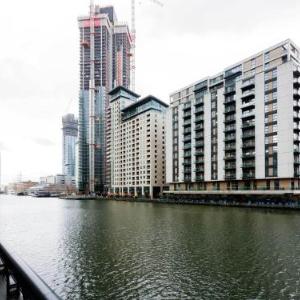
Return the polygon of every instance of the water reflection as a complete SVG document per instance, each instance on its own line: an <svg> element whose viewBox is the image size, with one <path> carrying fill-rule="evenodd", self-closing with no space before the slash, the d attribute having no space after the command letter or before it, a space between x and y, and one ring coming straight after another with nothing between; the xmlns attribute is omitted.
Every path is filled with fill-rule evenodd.
<svg viewBox="0 0 300 300"><path fill-rule="evenodd" d="M66 201L55 199L41 199L6 197L0 196L0 240L10 243L39 273L55 291L65 299L117 299L147 298L259 299L273 298L298 299L300 295L299 291L300 251L300 237L298 231L300 223L300 214L292 212L192 206L160 205L137 203L94 201Z"/></svg>

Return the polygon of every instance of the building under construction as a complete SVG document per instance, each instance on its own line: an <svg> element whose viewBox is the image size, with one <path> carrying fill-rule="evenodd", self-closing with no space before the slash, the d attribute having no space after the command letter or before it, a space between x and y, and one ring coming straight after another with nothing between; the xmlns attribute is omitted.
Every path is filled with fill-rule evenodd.
<svg viewBox="0 0 300 300"><path fill-rule="evenodd" d="M78 17L80 36L80 82L79 105L79 125L77 186L79 191L87 193L100 193L104 192L110 184L110 159L109 155L110 139L110 120L109 101L107 94L114 86L122 85L129 88L130 82L130 53L132 44L128 26L118 22L113 6L103 7L98 6L91 3L89 16Z"/></svg>

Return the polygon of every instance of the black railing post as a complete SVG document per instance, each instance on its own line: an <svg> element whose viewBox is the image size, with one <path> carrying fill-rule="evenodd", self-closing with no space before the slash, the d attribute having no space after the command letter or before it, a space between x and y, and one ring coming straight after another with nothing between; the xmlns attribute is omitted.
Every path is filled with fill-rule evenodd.
<svg viewBox="0 0 300 300"><path fill-rule="evenodd" d="M46 284L26 263L13 253L6 248L0 243L0 272L4 273L5 278L6 282L6 293L8 296L13 294L15 295L21 292L24 300L58 300L60 299Z"/></svg>

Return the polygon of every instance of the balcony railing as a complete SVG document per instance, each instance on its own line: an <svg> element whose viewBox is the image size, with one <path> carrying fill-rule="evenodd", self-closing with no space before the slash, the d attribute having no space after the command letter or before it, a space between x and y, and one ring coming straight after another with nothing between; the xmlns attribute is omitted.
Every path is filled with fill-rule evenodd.
<svg viewBox="0 0 300 300"><path fill-rule="evenodd" d="M204 112L204 108L202 107L198 107L195 109L195 113L200 113Z"/></svg>
<svg viewBox="0 0 300 300"><path fill-rule="evenodd" d="M7 248L0 244L0 263L2 262L2 266L0 265L0 269L4 268L2 272L3 272L6 280L6 289L7 299L10 299L10 294L12 293L17 294L21 293L24 299L56 300L60 299L32 269L22 260L11 251Z"/></svg>
<svg viewBox="0 0 300 300"><path fill-rule="evenodd" d="M198 124L195 126L195 130L200 130L204 129L204 128L203 124Z"/></svg>
<svg viewBox="0 0 300 300"><path fill-rule="evenodd" d="M251 162L246 162L242 164L242 168L255 168L255 161L249 161Z"/></svg>
<svg viewBox="0 0 300 300"><path fill-rule="evenodd" d="M225 87L224 95L225 94L229 94L237 92L236 91L236 87L234 86L227 86L229 87Z"/></svg>
<svg viewBox="0 0 300 300"><path fill-rule="evenodd" d="M255 156L255 152L248 152L250 153L246 153L242 154L242 158L244 159L248 159L256 157Z"/></svg>
<svg viewBox="0 0 300 300"><path fill-rule="evenodd" d="M236 126L235 125L233 126L226 126L224 130L225 133L231 132L236 130Z"/></svg>
<svg viewBox="0 0 300 300"><path fill-rule="evenodd" d="M241 97L243 99L244 98L248 98L256 96L255 95L255 91L253 88L252 90L248 90L244 92L243 93Z"/></svg>
<svg viewBox="0 0 300 300"><path fill-rule="evenodd" d="M255 131L250 131L252 132L247 131L245 132L243 132L242 137L243 139L255 137Z"/></svg>
<svg viewBox="0 0 300 300"><path fill-rule="evenodd" d="M250 128L255 126L255 122L251 121L252 122L244 122L242 123L242 127L241 128L243 129Z"/></svg>
<svg viewBox="0 0 300 300"><path fill-rule="evenodd" d="M200 117L196 117L195 119L195 123L204 121L204 117L202 116Z"/></svg>
<svg viewBox="0 0 300 300"><path fill-rule="evenodd" d="M191 108L191 103L189 102L187 103L185 103L183 107L184 110L186 110L190 108Z"/></svg>

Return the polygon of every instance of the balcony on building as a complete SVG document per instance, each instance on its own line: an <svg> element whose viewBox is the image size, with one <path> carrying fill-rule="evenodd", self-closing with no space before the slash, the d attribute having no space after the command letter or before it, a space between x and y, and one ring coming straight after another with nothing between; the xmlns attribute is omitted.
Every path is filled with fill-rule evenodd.
<svg viewBox="0 0 300 300"><path fill-rule="evenodd" d="M244 109L250 109L255 108L255 99L253 98L251 99L246 99L242 101L242 103L241 108Z"/></svg>
<svg viewBox="0 0 300 300"><path fill-rule="evenodd" d="M186 158L190 158L191 156L191 151L185 151L183 157Z"/></svg>
<svg viewBox="0 0 300 300"><path fill-rule="evenodd" d="M255 160L251 160L243 162L242 167L244 169L250 169L255 168Z"/></svg>
<svg viewBox="0 0 300 300"><path fill-rule="evenodd" d="M299 134L300 130L300 125L299 124L295 124L294 122L294 128L293 126L294 132L298 132Z"/></svg>
<svg viewBox="0 0 300 300"><path fill-rule="evenodd" d="M190 142L191 140L191 134L187 135L185 135L183 141L186 142Z"/></svg>
<svg viewBox="0 0 300 300"><path fill-rule="evenodd" d="M225 135L226 133L235 132L236 130L236 126L234 125L228 125L226 126L225 127L224 131Z"/></svg>
<svg viewBox="0 0 300 300"><path fill-rule="evenodd" d="M186 135L191 133L191 127L187 127L189 128L184 128L184 132L183 130L184 135Z"/></svg>
<svg viewBox="0 0 300 300"><path fill-rule="evenodd" d="M298 89L294 89L293 92L294 99L299 100L300 98L299 90Z"/></svg>
<svg viewBox="0 0 300 300"><path fill-rule="evenodd" d="M228 153L228 151L225 155L224 160L227 161L235 161L236 159L235 153L233 152L229 153L231 152Z"/></svg>
<svg viewBox="0 0 300 300"><path fill-rule="evenodd" d="M247 149L256 147L255 146L255 142L254 140L250 140L245 142L242 144L242 149Z"/></svg>
<svg viewBox="0 0 300 300"><path fill-rule="evenodd" d="M225 174L225 180L235 180L236 179L236 175L234 171L234 173L229 173L229 172Z"/></svg>
<svg viewBox="0 0 300 300"><path fill-rule="evenodd" d="M299 111L300 107L299 105L299 101L298 100L294 100L293 105L294 110Z"/></svg>
<svg viewBox="0 0 300 300"><path fill-rule="evenodd" d="M229 151L236 150L236 144L234 143L230 144L226 144L225 147L225 151Z"/></svg>
<svg viewBox="0 0 300 300"><path fill-rule="evenodd" d="M243 152L242 157L242 159L250 159L255 158L255 152L254 151L251 151L247 152Z"/></svg>
<svg viewBox="0 0 300 300"><path fill-rule="evenodd" d="M247 120L249 121L245 121L242 123L242 127L240 128L245 129L249 129L255 127L255 123L256 122L252 121Z"/></svg>
<svg viewBox="0 0 300 300"><path fill-rule="evenodd" d="M300 120L300 116L299 112L295 112L294 110L293 116L294 120L298 122Z"/></svg>
<svg viewBox="0 0 300 300"><path fill-rule="evenodd" d="M199 98L201 99L196 99L195 102L195 107L203 107L204 103L203 97Z"/></svg>
<svg viewBox="0 0 300 300"><path fill-rule="evenodd" d="M185 159L182 164L184 166L190 166L192 162L191 159Z"/></svg>
<svg viewBox="0 0 300 300"><path fill-rule="evenodd" d="M198 148L199 147L203 147L204 145L204 141L199 141L195 143L195 147Z"/></svg>
<svg viewBox="0 0 300 300"><path fill-rule="evenodd" d="M227 171L234 170L236 169L236 164L234 163L226 163L224 168L226 172Z"/></svg>
<svg viewBox="0 0 300 300"><path fill-rule="evenodd" d="M191 176L184 176L184 181L187 182L191 182Z"/></svg>
<svg viewBox="0 0 300 300"><path fill-rule="evenodd" d="M255 84L255 78L253 77L249 78L248 78L244 80L243 80L241 88L243 91L254 88Z"/></svg>
<svg viewBox="0 0 300 300"><path fill-rule="evenodd" d="M254 138L255 136L255 131L253 130L246 130L244 131L243 131L242 135L242 139L244 140Z"/></svg>
<svg viewBox="0 0 300 300"><path fill-rule="evenodd" d="M184 119L192 117L191 116L191 111L186 111L183 113L183 117Z"/></svg>
<svg viewBox="0 0 300 300"><path fill-rule="evenodd" d="M194 172L199 173L199 172L203 173L204 171L204 167L202 166L200 167L196 167L194 170Z"/></svg>
<svg viewBox="0 0 300 300"><path fill-rule="evenodd" d="M183 148L184 150L191 149L191 143L185 143Z"/></svg>
<svg viewBox="0 0 300 300"><path fill-rule="evenodd" d="M186 102L185 104L184 102L183 109L184 110L189 110L191 107L191 102Z"/></svg>
<svg viewBox="0 0 300 300"><path fill-rule="evenodd" d="M299 67L295 67L293 71L294 78L295 77L297 78L300 77L300 68Z"/></svg>
<svg viewBox="0 0 300 300"><path fill-rule="evenodd" d="M224 94L226 96L228 96L233 94L236 92L236 88L235 85L231 85L233 86L229 86L225 87Z"/></svg>
<svg viewBox="0 0 300 300"><path fill-rule="evenodd" d="M194 92L197 93L195 92L203 91L207 90L208 86L208 80L205 80L201 82L196 84L194 88Z"/></svg>
<svg viewBox="0 0 300 300"><path fill-rule="evenodd" d="M204 128L203 122L202 124L198 124L195 126L195 130L198 131L199 130L203 130Z"/></svg>
<svg viewBox="0 0 300 300"><path fill-rule="evenodd" d="M203 114L204 112L204 107L202 106L200 107L196 107L195 110L195 114Z"/></svg>
<svg viewBox="0 0 300 300"><path fill-rule="evenodd" d="M205 122L204 121L204 116L202 115L198 116L196 116L195 119L195 123Z"/></svg>
<svg viewBox="0 0 300 300"><path fill-rule="evenodd" d="M235 95L230 96L226 97L224 103L226 104L224 105L228 105L232 103L235 103L236 100Z"/></svg>
<svg viewBox="0 0 300 300"><path fill-rule="evenodd" d="M204 154L204 150L203 149L201 150L196 150L195 153L196 156L203 156Z"/></svg>
<svg viewBox="0 0 300 300"><path fill-rule="evenodd" d="M204 162L204 158L202 157L198 157L195 161L196 164L203 164Z"/></svg>
<svg viewBox="0 0 300 300"><path fill-rule="evenodd" d="M232 115L226 115L225 118L224 123L228 124L229 123L234 123L236 120L235 115L231 114Z"/></svg>
<svg viewBox="0 0 300 300"><path fill-rule="evenodd" d="M235 105L233 105L225 107L224 113L227 114L235 113L236 112L236 108Z"/></svg>
<svg viewBox="0 0 300 300"><path fill-rule="evenodd" d="M248 109L244 111L243 110L241 118L244 119L250 119L254 117L255 117L255 109L252 109L248 110Z"/></svg>
<svg viewBox="0 0 300 300"><path fill-rule="evenodd" d="M254 98L255 96L255 89L250 89L252 90L248 90L244 91L241 97L241 98L244 102L246 99L250 99L249 100Z"/></svg>
<svg viewBox="0 0 300 300"><path fill-rule="evenodd" d="M204 133L202 132L197 132L195 136L196 141L197 140L202 139L204 139Z"/></svg>
<svg viewBox="0 0 300 300"><path fill-rule="evenodd" d="M195 181L199 182L200 181L204 181L204 175L202 174L197 174L195 180Z"/></svg>
<svg viewBox="0 0 300 300"><path fill-rule="evenodd" d="M236 134L234 133L230 133L232 134L226 134L224 140L225 142L229 142L237 140L236 139Z"/></svg>
<svg viewBox="0 0 300 300"><path fill-rule="evenodd" d="M295 89L299 89L300 85L300 78L294 78L293 81L293 85Z"/></svg>
<svg viewBox="0 0 300 300"><path fill-rule="evenodd" d="M251 179L255 179L255 172L245 172L244 174L243 172L242 178L245 180Z"/></svg>

